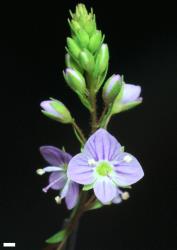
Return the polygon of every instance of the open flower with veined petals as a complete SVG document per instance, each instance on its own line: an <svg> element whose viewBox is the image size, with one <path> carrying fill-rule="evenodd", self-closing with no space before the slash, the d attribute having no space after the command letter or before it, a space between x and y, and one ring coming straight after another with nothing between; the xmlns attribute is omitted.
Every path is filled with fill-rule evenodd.
<svg viewBox="0 0 177 250"><path fill-rule="evenodd" d="M93 184L94 193L96 197L104 204L111 202L116 202L116 198L119 198L121 192L119 187L126 187L137 182L142 178L144 174L142 168L140 164L135 157L128 153L122 152L122 148L118 141L109 133L104 129L99 129L89 138L85 145L83 152L78 154L71 159L68 166L67 174L70 179L80 184L87 185Z"/></svg>
<svg viewBox="0 0 177 250"><path fill-rule="evenodd" d="M68 178L66 173L67 169L67 166L72 157L71 155L55 147L51 146L42 146L41 148L40 146L40 151L43 157L50 165L42 169L38 169L37 172L40 176L41 175L45 173L50 173L49 180L49 185L42 189L46 193L50 188L54 190L61 190L60 195L56 200L59 201L64 198L68 209L72 209L76 204L78 200L79 192L79 185Z"/></svg>

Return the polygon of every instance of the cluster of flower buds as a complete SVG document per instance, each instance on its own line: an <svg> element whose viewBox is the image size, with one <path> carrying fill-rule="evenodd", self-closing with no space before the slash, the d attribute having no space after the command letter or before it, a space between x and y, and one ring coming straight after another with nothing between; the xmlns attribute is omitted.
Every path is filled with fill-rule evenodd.
<svg viewBox="0 0 177 250"><path fill-rule="evenodd" d="M67 38L67 48L66 60L65 60L67 68L64 73L65 80L71 89L76 92L79 97L84 105L89 109L91 108L87 100L87 96L88 92L85 89L90 88L89 84L94 84L94 91L97 92L101 86L105 77L105 73L107 72L109 57L109 52L107 44L103 43L104 37L101 31L97 29L95 17L92 8L89 14L84 4L77 4L75 13L70 12L71 16L71 20L68 19L71 30L71 37ZM88 79L92 79L92 82L85 84L84 75L86 75Z"/></svg>

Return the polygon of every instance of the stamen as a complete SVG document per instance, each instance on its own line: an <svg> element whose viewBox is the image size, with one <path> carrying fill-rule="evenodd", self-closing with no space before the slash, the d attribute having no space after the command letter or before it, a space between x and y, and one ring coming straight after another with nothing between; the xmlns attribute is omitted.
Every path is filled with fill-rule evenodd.
<svg viewBox="0 0 177 250"><path fill-rule="evenodd" d="M89 165L95 165L96 163L97 162L93 159L89 159L88 162Z"/></svg>
<svg viewBox="0 0 177 250"><path fill-rule="evenodd" d="M60 196L56 196L55 199L55 200L57 204L61 204L61 200L62 200Z"/></svg>
<svg viewBox="0 0 177 250"><path fill-rule="evenodd" d="M123 200L127 200L130 196L128 192L125 192L121 194Z"/></svg>
<svg viewBox="0 0 177 250"><path fill-rule="evenodd" d="M46 172L42 169L37 169L36 172L38 175L42 175Z"/></svg>
<svg viewBox="0 0 177 250"><path fill-rule="evenodd" d="M127 162L125 163L130 163L132 161L132 157L130 155L126 155L123 159L123 161Z"/></svg>
<svg viewBox="0 0 177 250"><path fill-rule="evenodd" d="M42 189L43 191L43 192L47 193L48 190L61 179L61 177L57 179L49 184L49 185Z"/></svg>

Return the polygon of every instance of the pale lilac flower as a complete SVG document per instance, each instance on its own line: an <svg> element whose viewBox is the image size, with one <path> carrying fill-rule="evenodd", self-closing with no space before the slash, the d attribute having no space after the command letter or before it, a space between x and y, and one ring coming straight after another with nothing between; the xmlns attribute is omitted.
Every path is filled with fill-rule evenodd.
<svg viewBox="0 0 177 250"><path fill-rule="evenodd" d="M97 198L104 204L115 201L121 194L119 187L126 187L137 182L142 178L144 174L142 168L140 164L135 157L127 153L122 151L122 148L118 141L109 133L104 129L99 129L90 137L86 143L82 153L80 153L73 157L69 163L68 168L67 174L70 179L80 184L87 185L93 185L94 192ZM118 198L117 204L120 200Z"/></svg>
<svg viewBox="0 0 177 250"><path fill-rule="evenodd" d="M141 91L141 87L137 85L129 84L124 84L123 97L122 95L121 103L124 104L130 103L131 102L140 101L143 99L140 97Z"/></svg>
<svg viewBox="0 0 177 250"><path fill-rule="evenodd" d="M76 204L78 200L79 192L79 185L68 178L66 173L68 164L72 157L71 155L55 147L51 146L42 146L41 148L40 146L40 151L43 157L50 165L42 169L37 169L37 173L41 175L45 173L50 173L49 180L49 185L42 189L46 193L50 188L54 190L62 190L60 191L60 195L56 200L58 201L64 198L68 209L72 209Z"/></svg>

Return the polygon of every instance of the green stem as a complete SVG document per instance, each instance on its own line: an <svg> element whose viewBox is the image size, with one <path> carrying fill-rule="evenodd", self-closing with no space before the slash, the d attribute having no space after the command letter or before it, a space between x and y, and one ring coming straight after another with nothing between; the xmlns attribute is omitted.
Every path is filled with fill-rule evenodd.
<svg viewBox="0 0 177 250"><path fill-rule="evenodd" d="M84 211L84 207L85 201L87 197L87 196L86 192L82 191L80 195L80 200L78 204L73 211L70 217L70 220L65 229L66 229L66 235L64 239L60 244L56 250L62 250L64 247L68 239L68 238L71 234L78 222Z"/></svg>
<svg viewBox="0 0 177 250"><path fill-rule="evenodd" d="M73 120L72 125L77 138L81 144L83 146L86 141L86 139L82 131L75 121L76 120Z"/></svg>
<svg viewBox="0 0 177 250"><path fill-rule="evenodd" d="M106 111L102 117L103 118L99 120L99 125L101 128L105 128L106 129L110 120L112 116L112 112L111 114L112 109L112 105L111 105L108 107L107 114Z"/></svg>
<svg viewBox="0 0 177 250"><path fill-rule="evenodd" d="M95 79L90 75L86 75L87 83L87 84L89 87L89 99L91 106L90 114L91 116L91 130L92 134L98 127L97 120L97 111L96 100L95 83Z"/></svg>

